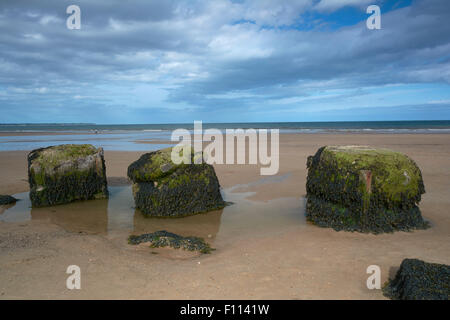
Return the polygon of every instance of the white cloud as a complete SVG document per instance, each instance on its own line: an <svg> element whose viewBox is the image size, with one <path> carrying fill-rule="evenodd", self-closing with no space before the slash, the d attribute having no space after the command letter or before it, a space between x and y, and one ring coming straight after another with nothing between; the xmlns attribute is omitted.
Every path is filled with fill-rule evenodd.
<svg viewBox="0 0 450 320"><path fill-rule="evenodd" d="M370 4L376 4L377 0L322 0L316 5L315 5L314 9L320 11L324 11L329 12L337 10L346 6L356 6L360 7L369 5Z"/></svg>
<svg viewBox="0 0 450 320"><path fill-rule="evenodd" d="M313 1L311 0L248 0L243 3L244 8L244 19L255 21L259 25L269 25L273 26L290 25L300 18L300 15L312 7Z"/></svg>
<svg viewBox="0 0 450 320"><path fill-rule="evenodd" d="M217 35L213 37L208 46L212 55L219 60L241 60L260 58L268 58L274 50L271 38L268 34L269 32L260 31L259 28L251 24L245 25L239 24L241 25L226 26L222 27Z"/></svg>
<svg viewBox="0 0 450 320"><path fill-rule="evenodd" d="M44 15L39 21L40 24L45 25L49 24L50 23L62 23L63 21L62 19L57 17L58 16L50 15Z"/></svg>
<svg viewBox="0 0 450 320"><path fill-rule="evenodd" d="M40 40L44 39L43 35L39 33L31 33L29 34L23 34L23 37L26 38L34 40Z"/></svg>

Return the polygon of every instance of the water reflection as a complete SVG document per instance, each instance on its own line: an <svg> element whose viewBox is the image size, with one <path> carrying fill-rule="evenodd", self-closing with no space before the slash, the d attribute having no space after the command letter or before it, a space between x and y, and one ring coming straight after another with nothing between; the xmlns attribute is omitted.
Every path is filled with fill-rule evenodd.
<svg viewBox="0 0 450 320"><path fill-rule="evenodd" d="M72 232L77 232L101 234L106 234L108 230L108 200L97 200L93 201L80 201L64 205L60 205L51 207L35 208L31 208L31 220L44 220L62 227L66 230Z"/></svg>
<svg viewBox="0 0 450 320"><path fill-rule="evenodd" d="M0 206L0 221L9 222L18 222L27 221L31 219L31 203L29 199L29 192L14 194L13 196L18 200L15 204L11 204L6 206Z"/></svg>
<svg viewBox="0 0 450 320"><path fill-rule="evenodd" d="M3 212L7 211L6 210L15 206L15 203L11 203L13 204L1 205L0 206L0 215L4 213Z"/></svg>
<svg viewBox="0 0 450 320"><path fill-rule="evenodd" d="M216 238L226 242L233 238L251 235L264 235L281 232L292 226L306 225L304 214L304 202L299 198L281 198L263 202L253 201L246 199L254 193L248 192L233 192L237 187L227 189L223 192L225 200L235 203L221 210L180 218L147 218L138 210L134 208L131 186L109 186L110 198L106 200L79 201L68 204L42 208L31 208L31 203L27 193L13 195L20 200L14 205L0 207L0 221L11 222L18 222L32 220L46 221L60 226L70 232L80 232L92 234L107 234L118 231L130 234L138 234L164 230L186 236L197 236L213 242Z"/></svg>
<svg viewBox="0 0 450 320"><path fill-rule="evenodd" d="M0 220L7 222L18 222L32 220L48 221L61 227L70 232L80 232L92 234L106 234L112 231L125 231L136 234L165 230L187 236L197 236L213 240L219 231L221 218L222 210L181 218L147 218L138 210L134 208L134 203L130 186L109 187L110 199L100 200L78 201L68 204L38 208L32 208L27 192L16 195L19 200L15 205L1 206Z"/></svg>
<svg viewBox="0 0 450 320"><path fill-rule="evenodd" d="M150 218L146 217L137 209L134 216L134 233L137 234L153 232L160 230L165 230L184 236L196 236L213 241L219 231L223 209L222 210L214 211L203 214L199 214L181 218Z"/></svg>

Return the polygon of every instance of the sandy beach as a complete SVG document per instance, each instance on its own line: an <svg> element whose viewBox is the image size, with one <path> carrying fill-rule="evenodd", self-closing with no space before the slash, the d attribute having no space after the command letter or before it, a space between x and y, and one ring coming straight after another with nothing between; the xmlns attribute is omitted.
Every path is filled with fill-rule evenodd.
<svg viewBox="0 0 450 320"><path fill-rule="evenodd" d="M404 258L416 258L431 262L450 264L450 196L450 134L370 134L280 134L280 170L276 176L261 176L257 165L214 165L227 202L235 202L221 211L170 221L131 216L131 226L122 229L113 227L108 219L112 211L131 210L130 199L117 198L117 205L97 202L106 219L98 229L76 223L78 218L82 221L89 221L90 208L75 205L70 220L64 221L56 219L52 208L31 212L31 218L20 221L4 221L9 209L0 208L0 299L273 299L385 299L380 290L370 290L366 288L367 266L378 265L381 269L382 284L392 276ZM367 145L391 149L405 153L421 167L426 190L420 205L423 217L433 226L426 230L378 235L342 232L317 227L305 221L304 204L306 177L306 158L323 145ZM148 231L157 228L171 228L204 237L217 250L208 255L193 254L171 249L152 249L145 245L133 246L127 244L127 235ZM22 194L28 191L26 151L2 151L0 155L0 194ZM126 172L128 166L144 152L106 151L105 156L109 186L127 194L129 187ZM74 264L81 267L81 290L67 290L66 285L66 267Z"/></svg>

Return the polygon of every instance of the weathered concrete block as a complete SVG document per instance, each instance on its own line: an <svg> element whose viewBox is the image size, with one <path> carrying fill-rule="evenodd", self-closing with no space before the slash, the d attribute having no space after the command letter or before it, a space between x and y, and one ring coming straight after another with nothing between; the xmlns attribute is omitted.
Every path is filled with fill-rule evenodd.
<svg viewBox="0 0 450 320"><path fill-rule="evenodd" d="M323 227L331 227L338 230L356 231L378 233L399 230L422 229L429 225L422 219L421 213L417 205L421 201L421 196L425 191L421 173L415 162L403 154L389 150L358 146L328 146L320 148L314 156L308 157L307 195L307 219L316 224Z"/></svg>
<svg viewBox="0 0 450 320"><path fill-rule="evenodd" d="M103 155L103 149L86 144L80 145L69 144L55 146L33 150L28 156L28 173L30 189L30 198L33 206L36 207L48 206L67 203L77 200L99 199L108 197L105 163Z"/></svg>
<svg viewBox="0 0 450 320"><path fill-rule="evenodd" d="M388 283L383 289L383 294L391 299L402 300L450 300L450 266L442 264L429 263L416 259L404 259L401 264L400 268L397 272L395 278Z"/></svg>
<svg viewBox="0 0 450 320"><path fill-rule="evenodd" d="M144 215L173 217L190 215L220 209L224 207L226 203L223 200L220 191L220 186L213 167L207 163L195 164L194 155L192 158L192 164L183 164L175 165L171 160L171 148L161 150L148 153L143 155L136 161L131 164L128 169L128 176L133 182L133 193L136 207L140 209Z"/></svg>

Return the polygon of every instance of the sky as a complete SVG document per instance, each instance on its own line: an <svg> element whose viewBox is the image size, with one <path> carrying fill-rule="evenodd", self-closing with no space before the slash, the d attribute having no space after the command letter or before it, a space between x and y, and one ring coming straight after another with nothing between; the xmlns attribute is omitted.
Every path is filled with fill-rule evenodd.
<svg viewBox="0 0 450 320"><path fill-rule="evenodd" d="M198 0L133 1L113 0L53 0L1 0L0 8L0 123L162 123L221 122L347 121L394 120L450 120L450 1L444 0ZM370 4L381 7L381 29L369 30L365 24L369 16L365 11ZM81 29L67 29L68 5L79 5L81 12Z"/></svg>

